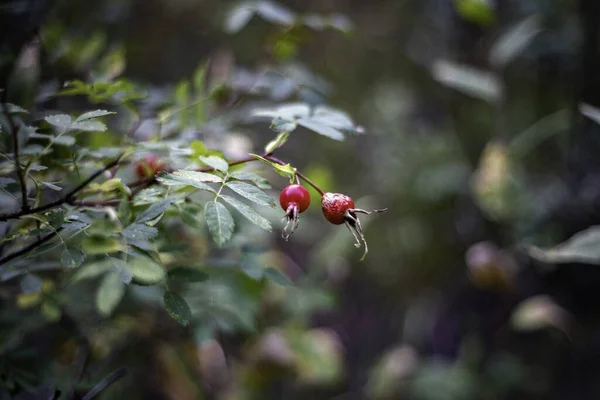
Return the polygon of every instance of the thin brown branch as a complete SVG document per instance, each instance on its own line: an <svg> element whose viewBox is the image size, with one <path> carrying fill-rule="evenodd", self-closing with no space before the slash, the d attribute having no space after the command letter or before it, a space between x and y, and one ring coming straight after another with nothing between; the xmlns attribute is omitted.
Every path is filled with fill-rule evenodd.
<svg viewBox="0 0 600 400"><path fill-rule="evenodd" d="M14 259L26 254L35 249L39 247L43 244L47 242L57 235L62 230L62 226L58 228L44 237L19 250L4 257L0 259L0 265L6 264L8 262Z"/></svg>
<svg viewBox="0 0 600 400"><path fill-rule="evenodd" d="M27 198L27 189L25 177L20 163L19 145L18 138L19 127L17 126L6 101L3 100L2 104L4 112L8 122L12 137L13 145L13 149L15 169L19 180L22 201L21 199L22 212L26 212L29 210L29 206Z"/></svg>
<svg viewBox="0 0 600 400"><path fill-rule="evenodd" d="M73 204L76 195L98 177L106 171L119 164L122 156L119 156L101 169L94 173L58 200L46 204L38 207L13 213L0 215L0 221L6 221L12 219L16 219L22 216L43 212L60 206L64 204Z"/></svg>
<svg viewBox="0 0 600 400"><path fill-rule="evenodd" d="M121 200L115 199L114 200L94 201L81 201L75 200L70 203L72 205L82 207L104 207L115 206L120 204Z"/></svg>

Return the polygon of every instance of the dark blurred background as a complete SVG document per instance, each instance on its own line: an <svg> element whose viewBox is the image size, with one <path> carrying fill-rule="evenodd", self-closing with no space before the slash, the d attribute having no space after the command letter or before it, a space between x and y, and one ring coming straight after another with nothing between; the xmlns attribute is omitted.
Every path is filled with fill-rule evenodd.
<svg viewBox="0 0 600 400"><path fill-rule="evenodd" d="M253 74L272 68L316 90L282 95L314 104L325 103L348 112L367 132L340 143L300 130L279 155L332 191L350 194L364 208L389 207L388 213L364 220L371 253L361 264L348 233L332 229L316 211L306 214L292 242L282 242L275 234L268 240L292 276L317 290L323 304L301 313L300 294L287 294L286 305L276 313L294 313L293 323L307 324L315 335L308 347L324 348L326 362L295 377L282 373L289 345L280 334L285 318L278 314L264 316L268 329L253 335L232 332L190 345L187 335L156 320L151 328L115 323L112 334L127 339L105 341L106 351L120 350L110 365L128 366L133 373L103 394L103 398L176 399L410 399L429 400L492 399L600 399L599 272L593 262L550 262L531 256L528 245L550 247L600 221L600 129L598 125L600 101L600 3L596 0L315 0L264 2L266 10L238 28L241 3L212 0L134 0L64 1L20 0L0 4L1 87L12 87L13 102L32 107L35 98L43 107L76 107L67 100L43 100L44 91L69 80L86 78L98 54L114 54L119 59L104 69L151 88L154 101L209 59L209 81L227 83L233 92L253 86ZM235 125L233 142L218 134L211 139L221 147L249 139L254 150L273 136L264 122ZM287 28L285 9L297 16L324 15L335 29L306 25ZM73 328L63 321L60 327L36 335L31 342L40 347ZM260 352L275 365L262 370L247 353ZM288 90L275 82L269 101L279 101L276 91ZM247 101L233 105L243 111Z"/></svg>

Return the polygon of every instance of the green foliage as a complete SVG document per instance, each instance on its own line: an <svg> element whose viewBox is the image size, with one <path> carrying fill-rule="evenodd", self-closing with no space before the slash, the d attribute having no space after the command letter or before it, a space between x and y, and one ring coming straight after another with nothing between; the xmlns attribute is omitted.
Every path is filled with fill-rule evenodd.
<svg viewBox="0 0 600 400"><path fill-rule="evenodd" d="M189 324L191 317L191 311L185 299L178 294L174 292L170 291L166 291L164 295L164 302L165 308L171 317L172 317L183 326L185 326Z"/></svg>
<svg viewBox="0 0 600 400"><path fill-rule="evenodd" d="M214 202L210 202L205 205L204 215L208 228L213 236L214 240L217 245L221 246L230 240L233 234L234 224L233 218L225 206L219 202L215 201Z"/></svg>
<svg viewBox="0 0 600 400"><path fill-rule="evenodd" d="M271 169L291 182L297 180L297 169L288 163L275 162L265 157L293 143L297 126L337 141L361 131L346 113L320 103L314 107L305 102L288 104L282 101L302 101L288 85L308 88L317 94L323 85L307 71L296 72L241 89L233 74L215 78L222 67L204 59L191 75L161 87L141 85L129 76L130 46L99 32L76 32L84 22L79 27L63 26L55 21L42 26L44 60L59 72L37 76L39 92L19 104L4 103L0 111L0 217L3 236L0 242L0 283L8 297L1 311L3 320L13 333L2 330L2 337L20 351L21 336L62 326L52 349L40 357L44 372L26 379L27 372L9 363L6 375L4 362L0 367L0 396L47 382L78 391L90 385L87 370L77 373L63 367L71 362L62 350L94 354L89 363L106 363L109 351L120 358L119 348L147 328L147 339L164 327L165 331L189 327L178 334L191 335L197 343L226 334L260 334L267 307L281 316L282 323L306 320L312 311L331 303L331 297L311 283L292 281L287 275L288 261L272 243L273 222L280 219L269 181ZM283 30L269 37L275 59L293 60L311 29L349 31L352 25L342 15L300 15L274 2L260 1L235 9L227 24L231 34L240 30L255 15ZM340 357L332 340L316 332L306 334L302 328L290 334L300 358L300 370L306 384L330 384L340 378ZM247 121L266 115L276 136L248 146ZM164 164L145 175L136 167L153 155ZM282 80L288 87L288 92L267 110L257 110L280 89ZM266 172L249 166L259 160L271 167ZM242 96L250 113L233 107ZM252 148L266 148L264 156L248 155ZM302 305L290 308L286 290ZM281 179L276 175L272 187L279 188ZM167 313L173 320L160 321Z"/></svg>

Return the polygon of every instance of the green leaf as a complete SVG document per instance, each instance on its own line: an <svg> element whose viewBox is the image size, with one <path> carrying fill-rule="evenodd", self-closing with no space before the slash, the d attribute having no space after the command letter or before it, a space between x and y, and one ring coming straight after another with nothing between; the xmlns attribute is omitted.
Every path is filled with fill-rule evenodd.
<svg viewBox="0 0 600 400"><path fill-rule="evenodd" d="M258 204L268 206L275 207L275 203L272 198L260 189L247 183L238 181L227 182L226 186L238 194Z"/></svg>
<svg viewBox="0 0 600 400"><path fill-rule="evenodd" d="M61 191L62 189L62 188L49 182L40 182L40 184L52 190L57 191Z"/></svg>
<svg viewBox="0 0 600 400"><path fill-rule="evenodd" d="M70 129L72 121L72 119L69 115L63 114L54 115L45 117L45 121L57 128L58 133L63 133Z"/></svg>
<svg viewBox="0 0 600 400"><path fill-rule="evenodd" d="M296 15L286 7L285 7L278 3L270 1L261 1L257 3L256 13L261 16L265 20L274 24L286 26L292 26L296 21Z"/></svg>
<svg viewBox="0 0 600 400"><path fill-rule="evenodd" d="M581 114L590 119L598 124L600 124L600 109L585 103L580 103L578 107Z"/></svg>
<svg viewBox="0 0 600 400"><path fill-rule="evenodd" d="M61 261L63 265L67 268L74 268L78 267L82 264L85 259L85 253L80 249L72 246L68 246L61 252Z"/></svg>
<svg viewBox="0 0 600 400"><path fill-rule="evenodd" d="M233 197L226 195L221 195L220 197L232 206L246 218L253 223L257 225L262 229L266 231L272 231L272 227L269 221L265 218L260 215L256 210L244 203L240 201Z"/></svg>
<svg viewBox="0 0 600 400"><path fill-rule="evenodd" d="M508 64L513 60L529 46L533 40L541 30L541 21L539 15L533 15L524 19L512 27L505 33L494 41L493 45L489 52L489 57L491 65L502 67Z"/></svg>
<svg viewBox="0 0 600 400"><path fill-rule="evenodd" d="M75 282L86 279L92 279L97 277L107 272L112 268L110 264L105 260L103 261L97 262L85 265L78 269L72 280Z"/></svg>
<svg viewBox="0 0 600 400"><path fill-rule="evenodd" d="M107 257L106 262L113 269L119 272L122 281L126 284L130 284L132 280L133 276L132 272L128 266L127 262L121 259L113 257Z"/></svg>
<svg viewBox="0 0 600 400"><path fill-rule="evenodd" d="M246 181L250 181L254 183L258 187L262 189L270 189L271 187L267 179L254 173L241 171L237 172L229 173L229 178L239 180Z"/></svg>
<svg viewBox="0 0 600 400"><path fill-rule="evenodd" d="M4 188L11 184L17 183L16 182L13 178L1 177L0 178L0 188Z"/></svg>
<svg viewBox="0 0 600 400"><path fill-rule="evenodd" d="M62 314L61 310L59 306L49 301L47 301L43 303L41 307L41 311L44 316L48 321L53 322L59 321L62 315Z"/></svg>
<svg viewBox="0 0 600 400"><path fill-rule="evenodd" d="M57 144L67 146L71 146L75 144L76 143L76 139L74 137L66 135L61 135L63 136L59 136L54 139L54 144Z"/></svg>
<svg viewBox="0 0 600 400"><path fill-rule="evenodd" d="M276 132L281 133L290 132L294 131L297 127L297 123L296 120L292 121L287 120L279 117L275 117L272 121L270 127L270 129Z"/></svg>
<svg viewBox="0 0 600 400"><path fill-rule="evenodd" d="M193 152L192 157L195 159L199 159L200 156L203 156L208 154L209 152L203 142L198 140L195 140L191 142L190 147L191 148Z"/></svg>
<svg viewBox="0 0 600 400"><path fill-rule="evenodd" d="M7 106L8 113L12 114L21 113L28 113L28 111L21 107L17 105L10 103L6 103L6 108ZM4 108L2 110L4 113Z"/></svg>
<svg viewBox="0 0 600 400"><path fill-rule="evenodd" d="M254 15L255 11L255 7L254 7L249 4L245 3L241 3L230 10L225 20L225 25L224 29L226 33L232 34L236 33L245 27Z"/></svg>
<svg viewBox="0 0 600 400"><path fill-rule="evenodd" d="M212 190L213 189L201 183L221 183L223 179L218 176L210 173L187 170L179 170L172 173L161 174L158 178L160 182L166 185L172 184L179 185L183 184L197 187L206 190L207 187Z"/></svg>
<svg viewBox="0 0 600 400"><path fill-rule="evenodd" d="M308 119L298 119L298 124L321 135L328 137L335 140L342 141L344 140L344 134L341 132L331 127L321 123Z"/></svg>
<svg viewBox="0 0 600 400"><path fill-rule="evenodd" d="M157 203L152 205L144 211L138 215L135 222L138 223L142 223L147 222L156 218L163 214L167 210L170 205L172 201L171 199L165 199Z"/></svg>
<svg viewBox="0 0 600 400"><path fill-rule="evenodd" d="M216 192L213 188L199 180L189 179L184 176L185 174L173 174L166 173L162 174L159 174L156 179L161 183L166 186L190 186L216 194ZM193 172L192 170L187 172ZM205 175L210 175L209 173Z"/></svg>
<svg viewBox="0 0 600 400"><path fill-rule="evenodd" d="M503 89L502 83L496 74L491 72L474 68L466 65L462 65L446 60L441 59L434 62L432 69L432 74L435 80L446 86L454 89L472 97L494 103L500 99Z"/></svg>
<svg viewBox="0 0 600 400"><path fill-rule="evenodd" d="M231 239L234 227L234 221L231 215L225 206L218 202L208 202L205 207L205 220L216 244L220 246L224 244Z"/></svg>
<svg viewBox="0 0 600 400"><path fill-rule="evenodd" d="M44 214L47 218L48 224L54 228L54 229L58 229L64 222L65 218L65 211L62 209L55 209L45 214Z"/></svg>
<svg viewBox="0 0 600 400"><path fill-rule="evenodd" d="M191 283L201 282L205 281L209 279L209 275L205 272L201 270L196 268L186 267L177 267L169 270L167 275L169 280L183 281Z"/></svg>
<svg viewBox="0 0 600 400"><path fill-rule="evenodd" d="M491 2L484 0L454 0L454 3L456 10L461 17L471 22L484 26L488 26L494 23L496 17L494 9Z"/></svg>
<svg viewBox="0 0 600 400"><path fill-rule="evenodd" d="M170 316L183 326L185 326L189 324L191 317L191 311L189 306L183 297L176 293L171 291L166 291L163 298L166 311L167 311Z"/></svg>
<svg viewBox="0 0 600 400"><path fill-rule="evenodd" d="M253 255L248 255L242 259L241 266L242 271L248 276L253 279L258 281L262 278L264 273L264 269L262 265L258 263L257 258Z"/></svg>
<svg viewBox="0 0 600 400"><path fill-rule="evenodd" d="M93 111L87 112L79 116L76 120L76 122L80 122L89 119L97 118L100 117L113 114L117 114L114 112L98 109Z"/></svg>
<svg viewBox="0 0 600 400"><path fill-rule="evenodd" d="M125 292L125 288L126 286L122 280L120 275L116 270L106 275L101 282L96 295L96 307L99 313L104 316L109 316L114 310L120 302Z"/></svg>
<svg viewBox="0 0 600 400"><path fill-rule="evenodd" d="M270 153L284 145L287 141L290 135L290 131L285 131L278 134L277 137L266 145L265 150L266 153Z"/></svg>
<svg viewBox="0 0 600 400"><path fill-rule="evenodd" d="M154 227L149 226L142 224L133 224L126 227L121 233L121 235L128 239L133 240L150 240L158 235L158 229Z"/></svg>
<svg viewBox="0 0 600 400"><path fill-rule="evenodd" d="M565 263L576 263L576 262L589 264L600 265L600 226L593 226L585 230L577 233L566 241L550 249L543 249L533 246L528 249L529 255L534 258L543 262L556 264Z"/></svg>
<svg viewBox="0 0 600 400"><path fill-rule="evenodd" d="M270 166L279 174L289 179L291 184L295 181L296 169L292 167L289 163L284 165L282 165L272 162L261 156L254 154L249 155L264 163Z"/></svg>
<svg viewBox="0 0 600 400"><path fill-rule="evenodd" d="M82 242L82 247L87 254L91 255L109 253L113 253L122 250L122 244L116 238L110 237L106 237L98 235L91 235L84 238Z"/></svg>
<svg viewBox="0 0 600 400"><path fill-rule="evenodd" d="M228 171L229 167L228 163L222 158L215 156L200 156L199 159L205 164L219 171L226 172Z"/></svg>
<svg viewBox="0 0 600 400"><path fill-rule="evenodd" d="M145 285L152 285L163 281L166 275L165 270L162 266L152 259L145 257L135 257L127 262L128 269L131 271L134 281L137 283Z"/></svg>
<svg viewBox="0 0 600 400"><path fill-rule="evenodd" d="M24 293L39 293L42 289L43 283L40 277L29 272L20 280L20 287Z"/></svg>
<svg viewBox="0 0 600 400"><path fill-rule="evenodd" d="M270 281L279 285L284 286L293 286L293 284L282 272L277 269L273 268L266 268L264 271L264 277Z"/></svg>
<svg viewBox="0 0 600 400"><path fill-rule="evenodd" d="M107 130L107 128L105 124L99 121L93 120L84 120L86 121L77 122L73 123L70 128L72 130L77 130L93 132L103 132Z"/></svg>

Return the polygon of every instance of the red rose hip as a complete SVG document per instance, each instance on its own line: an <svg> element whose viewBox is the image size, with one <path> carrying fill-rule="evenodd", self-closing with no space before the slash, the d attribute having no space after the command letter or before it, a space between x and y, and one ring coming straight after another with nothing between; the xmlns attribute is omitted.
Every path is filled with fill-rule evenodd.
<svg viewBox="0 0 600 400"><path fill-rule="evenodd" d="M309 207L310 203L310 195L307 189L300 185L296 184L293 184L288 186L283 189L280 195L280 204L283 210L287 212L290 206L294 204L298 206L298 213L302 213Z"/></svg>
<svg viewBox="0 0 600 400"><path fill-rule="evenodd" d="M326 219L333 224L339 225L344 223L346 220L347 211L355 208L354 201L348 196L338 193L325 193L322 198L321 204L323 213Z"/></svg>
<svg viewBox="0 0 600 400"><path fill-rule="evenodd" d="M163 162L159 158L159 157L153 154L149 154L143 159L138 162L136 166L136 172L139 178L150 178L154 176L159 172L164 170L165 166Z"/></svg>
<svg viewBox="0 0 600 400"><path fill-rule="evenodd" d="M290 235L296 230L299 222L299 214L306 210L309 206L310 202L310 195L307 189L298 184L292 184L283 189L280 195L280 204L282 208L286 213L284 218L287 222L283 230L282 235L285 240L288 240Z"/></svg>

